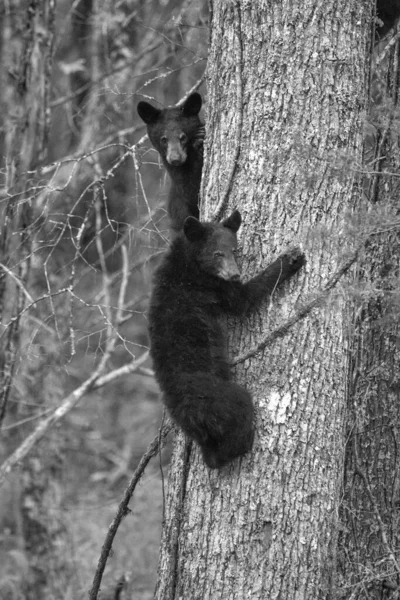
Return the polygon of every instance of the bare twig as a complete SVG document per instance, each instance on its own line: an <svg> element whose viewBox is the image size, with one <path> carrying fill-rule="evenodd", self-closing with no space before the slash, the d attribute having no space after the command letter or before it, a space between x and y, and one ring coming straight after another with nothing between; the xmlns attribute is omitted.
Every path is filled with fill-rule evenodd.
<svg viewBox="0 0 400 600"><path fill-rule="evenodd" d="M45 418L14 452L11 456L6 459L0 467L0 486L11 471L29 452L38 441L44 436L51 426L52 426L67 414L80 400L86 393L103 385L122 375L136 371L148 359L148 352L144 353L141 357L129 364L106 375L101 376L104 369L109 358L107 351L102 357L97 367L92 375L69 395L52 414Z"/></svg>
<svg viewBox="0 0 400 600"><path fill-rule="evenodd" d="M122 262L122 266L121 273L122 271L122 276L119 294L118 301L118 306L116 314L116 323L117 327L121 322L122 323L124 318L123 316L125 300L125 295L126 293L129 275L129 266L128 253L126 245L122 243L121 248Z"/></svg>
<svg viewBox="0 0 400 600"><path fill-rule="evenodd" d="M105 385L125 375L130 374L134 372L140 372L149 375L151 374L149 369L143 369L142 364L147 360L149 356L149 352L147 350L139 359L131 361L131 362L108 373L99 377L94 384L93 389L96 389Z"/></svg>
<svg viewBox="0 0 400 600"><path fill-rule="evenodd" d="M133 475L129 484L120 503L116 514L110 526L102 548L95 575L93 581L92 587L89 593L89 600L96 600L97 598L105 568L112 546L113 541L123 518L128 515L130 511L128 505L135 489L146 467L150 460L158 451L163 446L168 435L173 428L171 421L168 421L161 426L160 430L148 447Z"/></svg>
<svg viewBox="0 0 400 600"><path fill-rule="evenodd" d="M34 303L34 301L32 297L29 293L25 286L23 281L21 281L21 279L2 263L0 263L0 268L2 268L15 282L20 288L28 300L29 302ZM14 319L16 318L15 316Z"/></svg>
<svg viewBox="0 0 400 600"><path fill-rule="evenodd" d="M55 100L50 103L50 108L53 109L72 100L90 88L94 88L94 87L113 75L131 67L132 69L132 65L136 65L139 59L144 55L156 49L161 46L164 41L159 40L154 43L143 50L132 59L117 67L101 75L79 87L78 89L71 93Z"/></svg>
<svg viewBox="0 0 400 600"><path fill-rule="evenodd" d="M152 212L147 197L146 191L145 191L140 171L140 167L139 162L136 151L136 146L132 146L130 153L132 157L134 164L136 172L137 179L139 183L140 187L148 212L149 219L153 225L156 231L161 238L167 243L168 241L158 227L156 222L154 221Z"/></svg>
<svg viewBox="0 0 400 600"><path fill-rule="evenodd" d="M192 93L196 92L204 81L205 77L205 73L203 73L202 77L200 77L197 81L176 104L177 107L181 106L185 103L187 99Z"/></svg>

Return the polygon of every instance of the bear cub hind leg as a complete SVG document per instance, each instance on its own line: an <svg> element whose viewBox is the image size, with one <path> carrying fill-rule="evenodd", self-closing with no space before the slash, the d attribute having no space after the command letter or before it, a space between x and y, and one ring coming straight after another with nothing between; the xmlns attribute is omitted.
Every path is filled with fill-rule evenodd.
<svg viewBox="0 0 400 600"><path fill-rule="evenodd" d="M204 459L209 468L221 468L236 458L245 454L252 448L254 436L254 409L251 395L245 388L234 382L222 379L208 373L197 373L193 375L184 375L177 386L175 394L165 395L164 400L173 419L187 435L198 443L202 451ZM182 395L177 402L178 394Z"/></svg>

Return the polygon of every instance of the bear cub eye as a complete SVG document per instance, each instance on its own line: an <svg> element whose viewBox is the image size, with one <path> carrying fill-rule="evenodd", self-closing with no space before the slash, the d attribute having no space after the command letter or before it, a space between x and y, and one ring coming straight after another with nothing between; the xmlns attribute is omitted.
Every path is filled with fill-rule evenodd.
<svg viewBox="0 0 400 600"><path fill-rule="evenodd" d="M161 141L162 144L167 144L168 140L166 136L162 136L160 141Z"/></svg>
<svg viewBox="0 0 400 600"><path fill-rule="evenodd" d="M215 250L214 255L215 258L224 257L224 253L220 251L216 251Z"/></svg>
<svg viewBox="0 0 400 600"><path fill-rule="evenodd" d="M187 142L187 138L188 139L186 134L182 133L179 138L181 143L183 144Z"/></svg>

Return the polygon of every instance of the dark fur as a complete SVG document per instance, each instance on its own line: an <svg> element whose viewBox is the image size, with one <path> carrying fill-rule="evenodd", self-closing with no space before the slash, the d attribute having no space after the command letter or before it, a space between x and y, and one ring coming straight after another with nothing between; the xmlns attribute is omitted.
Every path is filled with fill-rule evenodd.
<svg viewBox="0 0 400 600"><path fill-rule="evenodd" d="M172 417L185 433L200 445L206 464L211 468L220 468L251 449L254 435L253 410L252 398L246 389L232 381L226 354L226 334L221 317L227 314L241 315L254 308L277 287L297 272L305 263L304 255L297 248L282 255L263 271L245 284L241 283L235 256L237 243L236 234L241 222L240 212L236 211L221 224L200 222L191 216L185 222L184 231L176 237L155 274L149 313L149 327L151 342L151 353L157 380L163 393L163 399Z"/></svg>
<svg viewBox="0 0 400 600"><path fill-rule="evenodd" d="M377 17L383 22L381 25L377 25L377 32L380 38L384 37L388 32L396 23L400 16L400 0L377 0L377 6L376 10L377 12Z"/></svg>
<svg viewBox="0 0 400 600"><path fill-rule="evenodd" d="M171 107L160 110L145 102L140 102L137 108L138 114L147 125L147 129L150 140L160 155L171 180L167 207L171 228L177 232L182 230L184 222L187 216L199 216L198 202L203 162L203 150L204 126L199 117L202 101L200 94L195 93L190 95L181 107Z"/></svg>

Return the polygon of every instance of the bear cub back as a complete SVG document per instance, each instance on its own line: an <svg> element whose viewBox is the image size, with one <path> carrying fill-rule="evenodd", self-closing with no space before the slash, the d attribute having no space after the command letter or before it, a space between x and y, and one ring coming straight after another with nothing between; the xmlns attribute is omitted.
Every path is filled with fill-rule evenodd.
<svg viewBox="0 0 400 600"><path fill-rule="evenodd" d="M226 349L225 319L220 318L227 314L241 315L255 307L284 281L298 271L305 262L304 255L296 248L282 255L255 277L246 283L242 283L236 259L237 240L236 235L241 223L240 212L234 211L230 217L221 223L202 223L193 217L187 217L182 231L174 240L155 274L149 312L149 326L151 353L156 378L163 393L163 400L172 418L184 432L200 446L206 464L211 468L220 468L252 449L254 434L254 410L251 395L246 389L232 380Z"/></svg>
<svg viewBox="0 0 400 600"><path fill-rule="evenodd" d="M149 138L153 146L159 153L171 180L171 184L168 195L167 210L171 227L176 232L182 230L184 222L187 216L199 216L198 204L203 161L204 125L200 119L199 114L202 104L202 99L199 93L193 93L186 100L182 106L159 109L144 101L140 102L137 107L138 114L146 124Z"/></svg>

